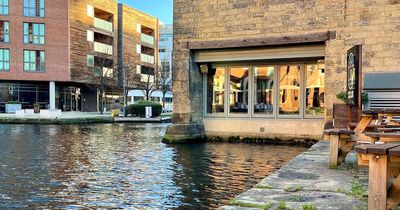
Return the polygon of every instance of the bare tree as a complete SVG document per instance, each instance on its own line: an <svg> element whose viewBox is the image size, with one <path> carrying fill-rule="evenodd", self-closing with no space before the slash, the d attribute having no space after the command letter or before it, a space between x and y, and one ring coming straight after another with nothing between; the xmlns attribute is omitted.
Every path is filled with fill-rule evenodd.
<svg viewBox="0 0 400 210"><path fill-rule="evenodd" d="M159 66L159 70L160 74L157 83L158 81L158 88L162 93L163 97L162 98L162 103L164 109L165 107L165 97L168 92L172 91L172 78L170 74L170 67L165 65L165 63L163 63L163 64Z"/></svg>

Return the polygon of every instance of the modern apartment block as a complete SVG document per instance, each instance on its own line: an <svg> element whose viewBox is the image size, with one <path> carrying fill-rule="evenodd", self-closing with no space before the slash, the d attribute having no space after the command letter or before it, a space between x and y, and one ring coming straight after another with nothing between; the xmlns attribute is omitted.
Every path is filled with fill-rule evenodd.
<svg viewBox="0 0 400 210"><path fill-rule="evenodd" d="M172 81L172 61L173 39L173 35L172 24L167 24L159 23L159 33L158 38L159 36L158 49L158 70L162 70L164 77L167 77L167 80ZM130 98L129 103L134 103L145 98L145 94L142 90L138 89L131 89L128 94ZM167 110L172 110L172 91L168 91L165 96L165 101L164 105ZM154 90L151 94L152 100L161 102L163 97L162 91L158 90ZM143 78L144 80L147 78Z"/></svg>
<svg viewBox="0 0 400 210"><path fill-rule="evenodd" d="M0 112L4 112L5 103L14 102L20 102L24 108L31 108L35 102L41 104L41 108L54 109L60 109L64 111L99 111L99 86L105 87L104 94L107 108L111 108L114 104L122 102L122 85L120 79L123 74L127 75L132 72L123 72L118 57L132 57L138 65L143 65L140 61L141 52L136 52L136 45L142 43L141 38L145 33L147 40L153 39L153 65L156 66L158 24L150 25L141 32L134 33L132 39L128 39L119 47L119 33L126 35L129 28L119 28L119 16L125 16L120 13L138 14L134 22L140 23L141 19L151 17L141 12L119 4L114 0L5 0L0 2ZM127 46L135 46L130 50L122 50ZM133 31L137 31L137 24L133 24ZM118 8L127 7L123 11ZM153 33L146 33L152 29ZM141 73L134 70L134 74Z"/></svg>

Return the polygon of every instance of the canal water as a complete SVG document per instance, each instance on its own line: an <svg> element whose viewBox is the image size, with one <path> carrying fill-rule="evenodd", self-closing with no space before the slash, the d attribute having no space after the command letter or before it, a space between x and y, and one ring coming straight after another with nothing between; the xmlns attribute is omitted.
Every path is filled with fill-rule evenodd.
<svg viewBox="0 0 400 210"><path fill-rule="evenodd" d="M276 170L307 148L300 147L274 146L246 144L211 143L169 146L161 143L161 138L165 131L167 124L101 124L98 125L0 125L0 209L23 208L71 209L92 208L127 208L150 209L205 209L216 208L228 203L234 197L252 187L269 174Z"/></svg>

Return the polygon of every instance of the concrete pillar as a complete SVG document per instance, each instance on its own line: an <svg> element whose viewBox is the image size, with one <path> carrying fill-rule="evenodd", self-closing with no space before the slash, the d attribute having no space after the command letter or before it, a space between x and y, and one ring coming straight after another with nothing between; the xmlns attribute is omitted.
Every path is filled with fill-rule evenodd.
<svg viewBox="0 0 400 210"><path fill-rule="evenodd" d="M49 85L49 98L50 106L50 110L54 110L56 109L55 106L56 91L55 90L55 82L50 82Z"/></svg>

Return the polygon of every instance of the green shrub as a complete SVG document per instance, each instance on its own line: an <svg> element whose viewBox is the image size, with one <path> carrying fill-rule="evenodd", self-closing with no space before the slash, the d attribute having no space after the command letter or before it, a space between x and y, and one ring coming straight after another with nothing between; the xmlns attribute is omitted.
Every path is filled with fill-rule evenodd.
<svg viewBox="0 0 400 210"><path fill-rule="evenodd" d="M133 116L136 116L145 117L145 110L148 106L152 107L152 117L157 117L161 115L162 110L162 106L160 103L151 101L140 101L135 104L130 104L132 105L127 106L126 110L126 114Z"/></svg>

